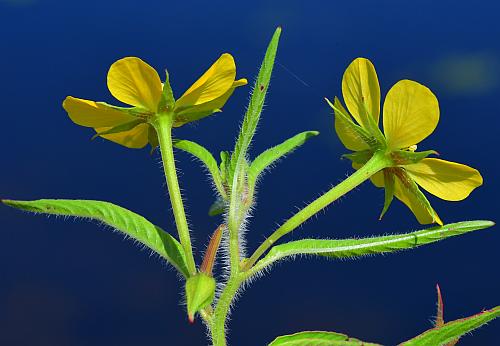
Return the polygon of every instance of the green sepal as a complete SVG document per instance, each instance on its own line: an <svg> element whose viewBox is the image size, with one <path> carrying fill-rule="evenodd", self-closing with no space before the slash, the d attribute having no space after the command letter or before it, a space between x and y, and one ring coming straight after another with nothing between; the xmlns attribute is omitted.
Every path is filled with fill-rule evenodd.
<svg viewBox="0 0 500 346"><path fill-rule="evenodd" d="M388 170L387 169L383 171L384 177L384 189L385 193L384 200L384 204L383 209L379 217L379 220L381 220L391 204L393 200L394 195L395 183L395 178L393 174Z"/></svg>
<svg viewBox="0 0 500 346"><path fill-rule="evenodd" d="M156 131L153 126L149 126L148 131L148 140L151 147L150 154L151 156L154 152L159 146L158 136Z"/></svg>
<svg viewBox="0 0 500 346"><path fill-rule="evenodd" d="M404 150L395 150L391 153L391 157L393 160L395 165L404 165L417 163L423 159L428 157L430 155L439 155L437 151L431 150L419 152L415 152Z"/></svg>
<svg viewBox="0 0 500 346"><path fill-rule="evenodd" d="M104 135L113 134L128 131L143 123L145 123L145 120L141 119L134 119L134 120L124 123L120 124L109 129L101 132L97 132L94 136L92 136L91 140L93 140L98 137Z"/></svg>
<svg viewBox="0 0 500 346"><path fill-rule="evenodd" d="M175 100L173 94L173 93L169 80L169 74L167 70L165 70L166 79L165 80L163 87L162 93L158 107L158 112L160 113L165 112L169 112L173 110L175 105Z"/></svg>
<svg viewBox="0 0 500 346"><path fill-rule="evenodd" d="M387 143L386 139L384 135L380 129L377 123L373 117L368 111L366 103L363 103L365 110L364 114L367 115L367 123L369 128L368 130L371 135L376 139L377 143L377 149L383 148L387 148Z"/></svg>
<svg viewBox="0 0 500 346"><path fill-rule="evenodd" d="M204 273L201 272L191 277L186 280L185 289L188 317L191 323L194 321L194 316L196 313L210 305L213 301L215 296L216 283L214 278Z"/></svg>
<svg viewBox="0 0 500 346"><path fill-rule="evenodd" d="M122 107L109 104L105 102L96 102L96 103L113 109L119 111L124 112L135 117L142 118L145 122L149 116L153 115L154 114L150 111L146 109L139 107Z"/></svg>
<svg viewBox="0 0 500 346"><path fill-rule="evenodd" d="M182 126L187 123L193 122L201 119L213 114L218 113L223 111L220 109L214 109L201 111L197 112L193 112L191 108L187 108L187 109L178 112L176 111L175 115L175 119L173 125L173 127L178 127Z"/></svg>
<svg viewBox="0 0 500 346"><path fill-rule="evenodd" d="M209 209L208 214L210 216L216 216L222 214L225 210L226 204L225 200L221 197L219 196L212 204Z"/></svg>
<svg viewBox="0 0 500 346"><path fill-rule="evenodd" d="M363 164L363 165L370 160L373 155L373 151L369 150L365 150L361 151L358 151L347 154L344 154L340 157L348 159L354 163Z"/></svg>
<svg viewBox="0 0 500 346"><path fill-rule="evenodd" d="M377 139L372 136L369 132L362 127L358 125L354 122L352 118L347 112L342 105L339 99L336 96L334 99L334 103L330 103L332 102L326 98L325 99L328 104L334 111L334 115L348 127L350 131L354 133L373 150L379 149L381 146Z"/></svg>
<svg viewBox="0 0 500 346"><path fill-rule="evenodd" d="M408 175L404 169L398 168L394 168L393 173L394 171L398 178L402 183L408 190L408 192L412 194L416 197L420 204L424 206L424 207L429 213L432 217L434 222L438 222L440 219L427 198L422 192L414 180Z"/></svg>

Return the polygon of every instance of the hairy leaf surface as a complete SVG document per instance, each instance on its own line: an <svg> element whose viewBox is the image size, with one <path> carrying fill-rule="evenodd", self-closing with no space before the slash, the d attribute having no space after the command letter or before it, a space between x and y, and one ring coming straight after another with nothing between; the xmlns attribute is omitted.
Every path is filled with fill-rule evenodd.
<svg viewBox="0 0 500 346"><path fill-rule="evenodd" d="M435 227L424 230L409 233L375 237L356 239L326 240L324 239L306 239L290 242L272 247L266 256L256 263L253 271L257 271L262 269L274 262L280 259L291 256L304 254L309 255L317 255L334 258L352 258L366 255L384 253L395 252L400 250L409 249L473 231L490 227L495 224L490 221L479 220L477 221L467 221L449 224L441 227Z"/></svg>
<svg viewBox="0 0 500 346"><path fill-rule="evenodd" d="M447 344L479 327L500 316L500 305L490 310L487 310L472 316L460 319L446 323L442 326L431 329L407 341L400 344L400 346L421 346L434 345L438 346Z"/></svg>
<svg viewBox="0 0 500 346"><path fill-rule="evenodd" d="M316 131L305 131L294 136L280 144L265 151L255 158L249 167L248 176L248 183L251 187L254 185L259 175L268 167L285 155L291 152L306 142L310 138L318 135L320 133Z"/></svg>
<svg viewBox="0 0 500 346"><path fill-rule="evenodd" d="M210 173L213 179L215 185L221 196L225 196L224 188L222 182L221 176L217 162L211 153L205 148L199 144L188 140L176 140L173 144L176 148L180 149L189 153L199 159L206 167Z"/></svg>
<svg viewBox="0 0 500 346"><path fill-rule="evenodd" d="M61 200L40 199L42 200L28 201L2 200L3 204L19 209L31 212L68 216L79 217L97 220L120 231L151 249L169 262L187 278L188 272L185 260L184 252L180 243L173 237L141 216L126 209L108 202L88 200Z"/></svg>
<svg viewBox="0 0 500 346"><path fill-rule="evenodd" d="M344 334L332 332L320 331L306 331L293 334L281 336L277 338L268 345L271 346L341 346L381 346L377 344L364 342L355 338L351 338Z"/></svg>

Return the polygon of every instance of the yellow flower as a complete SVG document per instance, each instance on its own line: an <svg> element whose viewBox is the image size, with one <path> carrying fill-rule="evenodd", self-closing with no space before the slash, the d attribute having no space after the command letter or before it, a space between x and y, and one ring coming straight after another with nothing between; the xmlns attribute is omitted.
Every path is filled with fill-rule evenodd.
<svg viewBox="0 0 500 346"><path fill-rule="evenodd" d="M108 72L107 81L108 87L112 95L120 101L133 107L117 107L105 103L76 98L69 96L64 100L63 105L72 121L79 125L94 128L98 136L130 148L142 148L150 143L153 148L157 146L156 132L148 122L149 117L159 113L173 112L174 116L173 126L177 127L207 116L220 110L226 102L236 87L248 84L246 79L235 80L236 76L236 67L233 57L226 53L221 56L178 100L174 101L167 77L163 84L156 70L142 60L136 57L127 57L119 60L112 64Z"/></svg>
<svg viewBox="0 0 500 346"><path fill-rule="evenodd" d="M380 89L376 72L372 63L364 58L357 58L349 65L344 74L342 82L342 92L348 111L342 105L336 97L333 104L327 100L335 113L335 130L345 147L355 152L344 156L352 160L354 169L359 169L377 151L384 151L392 160L392 166L384 169L371 177L372 182L378 187L385 188L385 202L381 217L389 207L394 195L410 208L420 223L426 224L435 222L442 225L442 222L419 187L444 200L453 201L463 200L477 187L483 184L483 179L477 170L466 165L434 158L426 158L431 154L437 154L433 151L415 152L417 144L433 132L439 122L439 105L436 97L428 88L414 81L402 80L396 83L388 92L383 105L383 134L379 127L380 101Z"/></svg>

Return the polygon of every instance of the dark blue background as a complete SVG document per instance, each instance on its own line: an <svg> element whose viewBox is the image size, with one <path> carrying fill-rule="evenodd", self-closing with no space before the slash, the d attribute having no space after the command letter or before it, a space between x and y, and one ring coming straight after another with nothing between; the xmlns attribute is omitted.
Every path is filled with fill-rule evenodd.
<svg viewBox="0 0 500 346"><path fill-rule="evenodd" d="M345 151L332 130L332 116L322 97L339 95L342 72L351 60L361 55L370 58L377 68L383 94L399 79L410 78L429 86L440 98L441 120L437 130L419 148L439 150L443 158L468 164L481 170L486 183L462 203L447 203L432 197L432 203L445 222L498 217L498 149L500 73L498 2L442 1L321 1L252 1L246 2L194 1L179 3L164 1L111 1L1 0L0 5L0 52L1 147L0 197L16 199L77 198L108 200L138 212L171 232L174 228L158 155L150 157L147 150L129 150L104 140L89 141L92 131L72 124L60 105L66 95L116 103L106 89L106 73L111 63L124 56L141 56L159 71L168 67L177 97L223 52L232 52L237 62L238 76L253 80L271 34L278 24L284 28L277 61L287 68L276 66L267 104L252 150L252 156L302 130L319 130L322 134L279 164L260 184L257 207L248 232L249 247L252 251L277 224L351 172L349 164L338 159ZM0 345L206 345L203 324L189 325L180 301L182 290L173 271L122 237L90 223L29 215L2 206L0 253ZM307 329L333 330L374 342L394 344L431 327L430 320L435 313L435 283L441 283L447 320L470 315L498 304L498 229L492 228L407 252L352 261L299 260L279 264L269 274L253 283L239 299L230 320L231 345L263 345L279 335ZM421 228L407 209L396 201L382 222L376 220L383 204L383 192L366 183L283 240L311 237L349 237L409 231ZM204 250L206 240L220 220L205 215L214 195L199 164L183 153L178 153L178 165L196 249ZM175 131L177 137L199 141L215 153L232 148L248 98L249 87L238 89L221 114ZM462 339L461 345L498 345L498 321ZM308 87L286 70L293 71Z"/></svg>

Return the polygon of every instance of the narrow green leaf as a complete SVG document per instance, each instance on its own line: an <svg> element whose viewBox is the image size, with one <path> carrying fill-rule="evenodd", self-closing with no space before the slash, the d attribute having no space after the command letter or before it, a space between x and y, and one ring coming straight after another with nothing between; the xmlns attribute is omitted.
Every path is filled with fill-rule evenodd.
<svg viewBox="0 0 500 346"><path fill-rule="evenodd" d="M373 254L394 252L413 248L469 232L487 228L493 226L494 222L479 220L477 221L468 221L460 222L409 233L358 239L326 240L322 239L306 239L290 242L272 247L266 256L257 262L251 272L258 272L272 263L283 258L298 255L319 255L334 258L353 258Z"/></svg>
<svg viewBox="0 0 500 346"><path fill-rule="evenodd" d="M141 243L155 252L168 261L186 277L188 276L188 272L185 260L184 252L180 243L168 233L151 223L143 217L124 208L108 202L88 200L57 200L44 199L31 201L2 200L3 203L11 207L31 212L87 218L93 220L97 220L122 232L126 235Z"/></svg>
<svg viewBox="0 0 500 346"><path fill-rule="evenodd" d="M247 151L256 130L264 104L267 92L269 88L270 80L273 69L276 53L281 32L281 28L279 26L274 33L268 47L252 92L250 102L246 112L231 160L231 172L235 172L237 164L242 164L246 158Z"/></svg>
<svg viewBox="0 0 500 346"><path fill-rule="evenodd" d="M318 135L320 133L316 131L306 131L296 135L280 144L265 151L255 158L251 164L248 171L248 182L249 186L253 186L255 183L259 175L268 167L285 155L291 152L306 142L310 138Z"/></svg>
<svg viewBox="0 0 500 346"><path fill-rule="evenodd" d="M207 149L200 145L194 142L186 140L175 140L173 143L174 147L180 149L189 153L199 159L206 167L210 173L213 179L215 185L221 196L226 196L225 190L222 183L222 179L220 173L217 162L211 153Z"/></svg>
<svg viewBox="0 0 500 346"><path fill-rule="evenodd" d="M431 329L407 341L400 344L402 346L422 346L433 345L440 346L451 342L467 333L468 333L479 327L500 316L500 305L490 310L487 310L472 316L466 318L460 319L446 323L442 326Z"/></svg>
<svg viewBox="0 0 500 346"><path fill-rule="evenodd" d="M131 130L140 124L144 123L146 121L143 119L138 118L140 119L135 119L131 121L117 125L107 130L96 133L91 139L92 140L100 136L109 134L113 134Z"/></svg>
<svg viewBox="0 0 500 346"><path fill-rule="evenodd" d="M355 338L351 338L344 334L332 332L320 331L306 331L293 334L281 336L277 338L268 345L271 346L381 346L377 344L364 342Z"/></svg>

